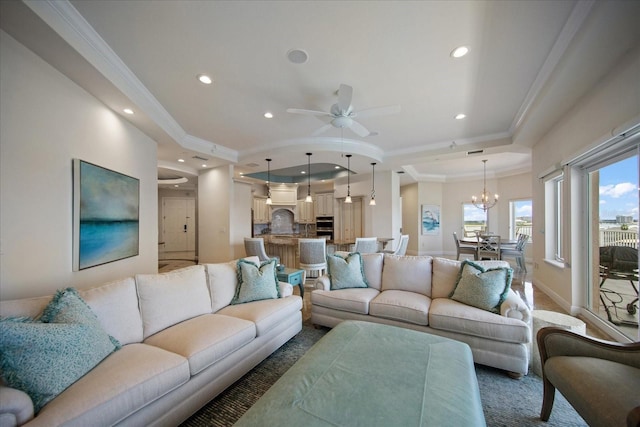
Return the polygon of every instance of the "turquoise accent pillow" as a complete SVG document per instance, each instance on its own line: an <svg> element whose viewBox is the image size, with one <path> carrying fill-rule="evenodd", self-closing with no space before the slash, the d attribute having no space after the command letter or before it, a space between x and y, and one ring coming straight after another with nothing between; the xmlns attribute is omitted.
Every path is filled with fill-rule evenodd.
<svg viewBox="0 0 640 427"><path fill-rule="evenodd" d="M369 287L365 277L362 257L359 252L350 253L344 258L336 254L327 256L327 264L328 274L330 281L330 289L333 290L351 288L364 288Z"/></svg>
<svg viewBox="0 0 640 427"><path fill-rule="evenodd" d="M238 260L237 265L238 286L234 297L230 304L238 304L267 299L275 299L280 297L276 268L276 259L274 258L262 263L259 266L252 262L242 259Z"/></svg>
<svg viewBox="0 0 640 427"><path fill-rule="evenodd" d="M9 318L0 320L0 370L5 381L9 386L26 392L32 399L36 413L46 404L92 369L110 354L120 348L118 341L105 332L96 316L73 287L57 292L38 320L26 318Z"/></svg>
<svg viewBox="0 0 640 427"><path fill-rule="evenodd" d="M495 313L499 313L500 306L507 297L512 281L513 269L504 267L484 269L482 266L470 261L466 260L462 263L456 286L449 298L459 302Z"/></svg>

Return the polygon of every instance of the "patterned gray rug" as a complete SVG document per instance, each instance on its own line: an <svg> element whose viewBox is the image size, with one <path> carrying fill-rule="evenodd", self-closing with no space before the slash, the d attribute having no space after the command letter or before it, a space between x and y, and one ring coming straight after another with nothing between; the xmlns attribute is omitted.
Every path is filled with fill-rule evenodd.
<svg viewBox="0 0 640 427"><path fill-rule="evenodd" d="M532 372L521 380L512 380L502 371L476 364L476 370L485 417L488 426L526 427L531 426L561 427L588 426L584 421L567 402L561 394L557 393L549 422L543 422L538 418L542 400L542 379ZM182 424L183 427L223 427L232 426L269 388L281 376L316 342L330 329L316 329L305 321L302 331L243 377Z"/></svg>

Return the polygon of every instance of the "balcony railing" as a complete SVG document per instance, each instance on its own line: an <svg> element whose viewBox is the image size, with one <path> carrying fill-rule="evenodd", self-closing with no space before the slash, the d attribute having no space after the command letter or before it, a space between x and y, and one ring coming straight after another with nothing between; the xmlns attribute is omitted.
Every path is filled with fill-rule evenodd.
<svg viewBox="0 0 640 427"><path fill-rule="evenodd" d="M629 247L638 248L638 234L637 230L599 230L599 246L624 246Z"/></svg>

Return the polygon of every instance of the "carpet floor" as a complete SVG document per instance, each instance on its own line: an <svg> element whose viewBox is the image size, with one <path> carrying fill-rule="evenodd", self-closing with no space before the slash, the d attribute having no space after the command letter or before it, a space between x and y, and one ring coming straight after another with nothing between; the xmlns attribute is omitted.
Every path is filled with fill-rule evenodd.
<svg viewBox="0 0 640 427"><path fill-rule="evenodd" d="M476 370L484 413L487 426L524 427L533 426L560 427L570 427L587 426L586 422L581 418L558 391L549 422L538 419L542 401L542 379L532 372L520 380L510 379L505 372L476 364ZM234 384L219 395L181 425L185 427L224 427L231 426L316 342L330 330L325 328L316 329L305 321L302 331Z"/></svg>

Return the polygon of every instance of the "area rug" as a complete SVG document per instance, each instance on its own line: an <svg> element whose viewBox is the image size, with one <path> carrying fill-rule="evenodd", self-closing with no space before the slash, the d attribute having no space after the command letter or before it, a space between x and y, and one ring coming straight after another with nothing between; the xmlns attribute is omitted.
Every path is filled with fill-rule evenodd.
<svg viewBox="0 0 640 427"><path fill-rule="evenodd" d="M546 423L538 419L542 401L542 379L532 372L520 380L510 379L503 371L479 365L475 365L483 407L487 426L524 427L530 426L565 427L587 426L586 422L580 417L560 393L557 393L550 420ZM305 321L302 331L243 377L182 424L183 427L225 427L232 426L269 388L281 376L316 342L330 330L326 328L316 329L309 323Z"/></svg>

